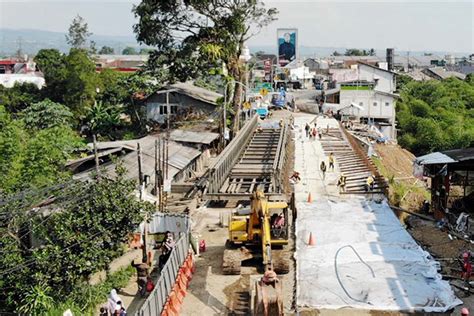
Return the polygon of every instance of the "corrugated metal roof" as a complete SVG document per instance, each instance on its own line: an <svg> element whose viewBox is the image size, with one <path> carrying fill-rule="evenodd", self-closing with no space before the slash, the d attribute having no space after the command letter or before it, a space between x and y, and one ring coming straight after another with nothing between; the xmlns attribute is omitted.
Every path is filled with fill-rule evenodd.
<svg viewBox="0 0 474 316"><path fill-rule="evenodd" d="M150 176L151 183L154 183L155 149L155 141L164 135L151 135L135 140L109 142L100 142L96 144L99 149L122 147L133 151L120 158L125 168L127 169L126 178L133 179L138 179L138 160L136 150L139 142L142 154L142 170L144 175ZM172 141L168 141L168 173L170 178L172 178L196 158L200 156L201 152L197 149ZM109 163L105 165L105 172L111 176L115 175L115 164ZM79 179L90 176L91 170L75 175L75 178Z"/></svg>
<svg viewBox="0 0 474 316"><path fill-rule="evenodd" d="M219 134L215 133L207 132L199 132L180 130L173 130L170 135L170 139L174 141L179 142L196 143L205 144L209 145L211 143L219 137Z"/></svg>
<svg viewBox="0 0 474 316"><path fill-rule="evenodd" d="M474 147L470 147L472 148L458 149L451 150L440 152L436 152L432 153L419 157L415 158L415 163L422 165L431 164L443 164L459 162L470 160L474 160Z"/></svg>
<svg viewBox="0 0 474 316"><path fill-rule="evenodd" d="M213 91L208 90L200 87L195 86L192 82L180 82L170 85L166 88L172 89L176 89L180 93L184 94L197 100L209 103L216 105L218 98L222 97L222 95Z"/></svg>
<svg viewBox="0 0 474 316"><path fill-rule="evenodd" d="M445 151L442 153L458 161L474 160L474 147L470 147L472 148L458 149L451 150Z"/></svg>
<svg viewBox="0 0 474 316"><path fill-rule="evenodd" d="M415 164L416 163L420 165L433 164L443 164L456 162L455 160L448 156L440 152L435 152L419 157L418 156L415 160Z"/></svg>

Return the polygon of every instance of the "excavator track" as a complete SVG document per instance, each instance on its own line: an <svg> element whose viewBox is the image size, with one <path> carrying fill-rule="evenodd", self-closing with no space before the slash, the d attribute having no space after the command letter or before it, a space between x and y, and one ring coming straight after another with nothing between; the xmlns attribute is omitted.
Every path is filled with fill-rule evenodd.
<svg viewBox="0 0 474 316"><path fill-rule="evenodd" d="M285 249L273 249L272 252L272 256L273 270L278 274L288 274L290 269L290 261L291 259L289 251Z"/></svg>

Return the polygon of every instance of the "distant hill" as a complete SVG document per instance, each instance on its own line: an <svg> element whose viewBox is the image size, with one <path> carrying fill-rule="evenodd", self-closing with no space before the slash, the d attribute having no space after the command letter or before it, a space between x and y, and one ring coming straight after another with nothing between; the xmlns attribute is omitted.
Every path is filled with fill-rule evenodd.
<svg viewBox="0 0 474 316"><path fill-rule="evenodd" d="M16 53L20 44L24 54L34 54L39 50L45 48L55 48L63 52L69 51L69 46L66 42L65 33L30 29L6 29L0 28L0 55L12 55ZM93 34L89 39L96 42L96 46L99 50L101 46L108 46L114 48L116 53L121 52L126 46L139 47L139 46L136 40L133 36L111 36L97 35Z"/></svg>
<svg viewBox="0 0 474 316"><path fill-rule="evenodd" d="M47 31L32 29L12 29L0 28L0 56L5 56L14 55L18 50L20 43L23 52L27 54L34 54L39 50L45 48L56 48L63 52L67 52L70 46L66 44L65 33ZM116 53L120 53L126 46L136 47L140 47L136 40L133 36L116 36L92 35L90 39L96 42L97 49L103 46L113 47ZM347 50L343 47L317 47L301 45L299 48L299 54L301 58L314 57L323 57L330 56L335 50L342 54ZM250 49L252 53L259 51L276 54L276 46L270 45L250 45ZM428 51L423 52L411 51L410 56L419 56L425 53L431 53L435 55L444 56L450 52ZM376 56L385 57L385 49L376 49ZM395 54L401 56L406 56L407 51L401 51L395 50ZM457 57L470 55L466 53L464 54L452 54ZM368 47L358 48L361 49L370 49Z"/></svg>

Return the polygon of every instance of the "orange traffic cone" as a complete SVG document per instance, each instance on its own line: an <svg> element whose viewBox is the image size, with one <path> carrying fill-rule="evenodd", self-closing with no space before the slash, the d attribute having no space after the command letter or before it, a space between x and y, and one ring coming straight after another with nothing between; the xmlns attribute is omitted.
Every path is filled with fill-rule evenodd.
<svg viewBox="0 0 474 316"><path fill-rule="evenodd" d="M310 232L310 234L308 244L310 246L315 246L316 244L316 239L312 234L312 232Z"/></svg>
<svg viewBox="0 0 474 316"><path fill-rule="evenodd" d="M307 201L308 203L312 203L312 197L310 192L308 195Z"/></svg>

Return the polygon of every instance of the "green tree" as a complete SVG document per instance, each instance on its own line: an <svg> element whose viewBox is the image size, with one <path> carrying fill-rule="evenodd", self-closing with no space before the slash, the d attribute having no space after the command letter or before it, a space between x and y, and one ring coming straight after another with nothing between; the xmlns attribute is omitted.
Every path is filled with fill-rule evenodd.
<svg viewBox="0 0 474 316"><path fill-rule="evenodd" d="M67 75L66 61L67 57L56 49L41 49L37 54L34 59L39 69L43 74L45 79L46 85L42 90L43 96L48 98L55 102L64 103L64 97L67 93L66 92L65 82Z"/></svg>
<svg viewBox="0 0 474 316"><path fill-rule="evenodd" d="M112 69L104 69L99 73L98 78L100 90L97 99L107 104L117 104L124 103L129 98L127 87L125 83L127 78L128 78L132 75L124 73Z"/></svg>
<svg viewBox="0 0 474 316"><path fill-rule="evenodd" d="M342 54L337 51L334 51L332 54L332 56L342 56Z"/></svg>
<svg viewBox="0 0 474 316"><path fill-rule="evenodd" d="M48 99L34 104L22 111L22 116L24 121L27 128L39 129L43 129L55 127L64 125L70 127L73 116L72 112L65 106L61 104L53 102Z"/></svg>
<svg viewBox="0 0 474 316"><path fill-rule="evenodd" d="M435 151L469 147L474 145L474 111L472 111L474 102L474 87L468 83L455 78L451 78L441 81L429 81L425 82L407 81L403 83L403 88L399 89L401 93L401 98L397 103L397 115L400 131L398 140L400 144L418 155L424 154L428 152Z"/></svg>
<svg viewBox="0 0 474 316"><path fill-rule="evenodd" d="M67 93L64 97L65 103L73 112L76 118L82 119L86 112L94 103L98 87L100 90L100 82L97 75L94 62L90 58L85 50L72 48L66 59L67 76L65 80L65 89Z"/></svg>
<svg viewBox="0 0 474 316"><path fill-rule="evenodd" d="M233 0L229 1L205 0L195 0L179 2L143 0L134 9L135 15L140 19L134 27L138 40L150 46L156 47L156 51L150 55L149 68L154 69L167 67L168 81L185 81L191 78L195 78L204 72L208 72L209 68L220 67L224 63L230 76L236 80L243 82L245 75L244 65L239 60L245 42L257 33L260 29L276 19L277 10L274 8L266 9L262 1L251 1ZM241 86L236 84L234 88L233 106L235 114L233 130L238 130L239 120Z"/></svg>
<svg viewBox="0 0 474 316"><path fill-rule="evenodd" d="M139 201L134 197L135 182L124 178L124 169L119 165L116 170L117 178L103 178L97 182L62 183L59 189L43 189L44 193L37 191L20 192L23 198L20 204L14 200L0 206L0 214L11 214L0 226L0 245L2 252L0 259L1 270L14 272L2 275L0 282L0 299L3 311L14 312L22 312L32 315L39 314L44 315L50 304L52 298L56 304L67 302L80 305L87 301L89 293L83 283L95 272L106 268L114 258L122 254L123 243L127 241L129 233L134 232L143 220L145 214L151 214L154 208L151 204ZM30 210L44 199L43 195L50 196L54 194L56 201L46 217ZM22 245L20 227L33 227L29 230L41 244L41 247L26 248Z"/></svg>
<svg viewBox="0 0 474 316"><path fill-rule="evenodd" d="M100 54L107 55L113 55L114 53L114 49L108 46L102 46L102 47L99 51L98 53Z"/></svg>
<svg viewBox="0 0 474 316"><path fill-rule="evenodd" d="M125 112L131 119L132 123L142 129L145 121L141 118L146 114L142 112L143 107L143 103L147 96L148 96L155 92L162 87L162 83L164 80L160 77L155 77L160 75L155 73L155 76L153 76L146 74L136 73L128 77L124 78L123 82L123 86L127 87L128 102L126 102L126 107Z"/></svg>
<svg viewBox="0 0 474 316"><path fill-rule="evenodd" d="M402 89L403 90L407 83L408 83L414 80L409 76L404 74L397 74L396 77L396 89L399 93Z"/></svg>
<svg viewBox="0 0 474 316"><path fill-rule="evenodd" d="M18 112L26 108L33 103L42 100L42 95L41 90L39 90L37 86L31 83L17 83L11 88L6 88L0 85L0 106L4 106L9 112L14 113Z"/></svg>
<svg viewBox="0 0 474 316"><path fill-rule="evenodd" d="M113 134L116 129L121 125L120 116L122 108L115 105L107 105L101 102L98 102L89 109L86 117L86 121L90 131L93 135L109 136L109 138L114 138Z"/></svg>
<svg viewBox="0 0 474 316"><path fill-rule="evenodd" d="M72 157L75 150L82 146L82 141L70 127L63 125L57 125L53 127L43 129L31 128L31 126L25 126L25 116L23 112L20 119L13 119L10 114L5 111L5 108L0 106L0 191L5 193L12 192L27 188L34 188L53 183L60 179L69 178L70 174L63 167L65 162ZM29 111L30 114L35 115L34 111Z"/></svg>
<svg viewBox="0 0 474 316"><path fill-rule="evenodd" d="M93 34L88 31L88 25L83 18L78 14L73 20L69 28L68 33L66 36L66 40L69 45L73 48L79 49L84 47L88 38Z"/></svg>
<svg viewBox="0 0 474 316"><path fill-rule="evenodd" d="M122 54L125 55L137 55L138 53L134 47L131 47L129 46L124 49L123 48Z"/></svg>
<svg viewBox="0 0 474 316"><path fill-rule="evenodd" d="M139 52L140 55L149 55L152 51L153 53L154 49L146 48L141 48Z"/></svg>

